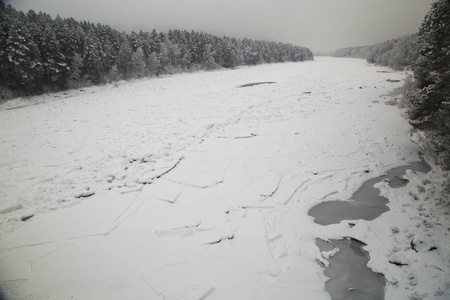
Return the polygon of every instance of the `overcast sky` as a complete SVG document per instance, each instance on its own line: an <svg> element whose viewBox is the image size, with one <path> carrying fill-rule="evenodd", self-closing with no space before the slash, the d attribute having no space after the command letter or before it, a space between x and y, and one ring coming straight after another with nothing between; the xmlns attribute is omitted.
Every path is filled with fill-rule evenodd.
<svg viewBox="0 0 450 300"><path fill-rule="evenodd" d="M58 14L62 17L72 17L78 20L85 20L97 23L107 24L121 31L155 30L181 29L203 31L213 34L285 42L308 47L314 51L327 51L352 46L368 45L416 32L434 0L120 0L11 0L6 2L23 11L33 10L46 12L54 17Z"/></svg>

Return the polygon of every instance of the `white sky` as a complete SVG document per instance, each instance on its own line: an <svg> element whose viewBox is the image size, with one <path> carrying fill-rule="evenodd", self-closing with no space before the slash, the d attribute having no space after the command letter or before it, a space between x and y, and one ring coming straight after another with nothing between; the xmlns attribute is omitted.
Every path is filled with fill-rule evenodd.
<svg viewBox="0 0 450 300"><path fill-rule="evenodd" d="M119 30L134 31L155 29L159 30L178 29L204 31L212 34L287 42L308 47L314 51L327 51L345 47L373 44L404 35L417 32L419 27L433 0L121 0L11 0L6 2L12 4L15 8L25 11L32 9L46 12L53 16L72 17L78 20L83 20L110 25Z"/></svg>

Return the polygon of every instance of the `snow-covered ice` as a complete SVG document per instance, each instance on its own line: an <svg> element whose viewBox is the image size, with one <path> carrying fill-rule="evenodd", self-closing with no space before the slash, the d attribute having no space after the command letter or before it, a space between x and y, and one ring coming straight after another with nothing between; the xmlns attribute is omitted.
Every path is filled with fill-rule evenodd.
<svg viewBox="0 0 450 300"><path fill-rule="evenodd" d="M394 190L386 183L379 184L382 195L390 199L390 210L374 221L359 220L326 226L314 223L307 210L323 201L349 198L365 180L382 175L388 169L419 160L419 147L410 140L410 127L398 108L384 104L392 98L386 94L403 84L386 80L404 80L406 74L371 65L360 59L318 58L311 62L264 65L238 69L175 75L10 101L0 105L0 167L0 281L10 299L331 299L325 288L326 277L319 261L325 261L334 253L322 253L315 243L317 237L324 240L352 237L364 242L371 258L368 267L387 276L386 299L406 299L416 294L425 299L447 299L450 292L448 228L448 216L436 211L429 212L431 225L424 224L425 198L420 195L411 200L412 193L427 177L438 183L443 173L434 165L432 174L406 173L409 185ZM434 246L434 251L412 250L411 241ZM256 82L275 82L243 88L239 86ZM390 262L409 262L401 267Z"/></svg>

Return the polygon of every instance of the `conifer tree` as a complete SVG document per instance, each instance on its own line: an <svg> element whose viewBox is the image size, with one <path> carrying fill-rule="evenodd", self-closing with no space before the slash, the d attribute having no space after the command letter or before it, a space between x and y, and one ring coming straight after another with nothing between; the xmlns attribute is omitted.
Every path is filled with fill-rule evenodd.
<svg viewBox="0 0 450 300"><path fill-rule="evenodd" d="M83 72L86 76L86 79L95 84L99 84L102 80L103 70L102 64L101 53L99 50L99 44L98 39L94 32L91 28L87 34L85 41L83 54L82 59L83 57Z"/></svg>
<svg viewBox="0 0 450 300"><path fill-rule="evenodd" d="M141 77L145 75L146 65L143 51L141 47L138 47L134 53L132 53L132 65L133 71L136 76Z"/></svg>
<svg viewBox="0 0 450 300"><path fill-rule="evenodd" d="M72 58L70 62L70 65L68 74L67 78L67 82L66 84L68 88L74 88L78 87L82 85L81 75L81 71L83 66L83 60L81 55L77 53L75 53Z"/></svg>
<svg viewBox="0 0 450 300"><path fill-rule="evenodd" d="M30 92L36 89L36 76L39 72L41 68L39 53L39 51L30 34L26 27L18 20L13 23L9 30L9 35L5 44L5 48L8 54L6 64L6 73L7 81L12 89L22 89L27 92Z"/></svg>
<svg viewBox="0 0 450 300"><path fill-rule="evenodd" d="M157 53L153 52L149 55L147 62L147 68L150 73L155 75L158 76L159 74L159 69L160 65L156 54Z"/></svg>
<svg viewBox="0 0 450 300"><path fill-rule="evenodd" d="M125 37L124 40L119 50L117 57L117 63L118 71L127 78L132 72L133 66L132 55L132 51L128 41Z"/></svg>

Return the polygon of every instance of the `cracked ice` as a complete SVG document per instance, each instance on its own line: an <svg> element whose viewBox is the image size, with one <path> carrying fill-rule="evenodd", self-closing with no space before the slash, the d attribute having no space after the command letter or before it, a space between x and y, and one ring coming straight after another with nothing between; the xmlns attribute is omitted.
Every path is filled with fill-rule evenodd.
<svg viewBox="0 0 450 300"><path fill-rule="evenodd" d="M0 106L0 145L4 152L0 158L0 164L5 171L0 178L2 206L1 212L0 269L13 271L0 275L0 281L14 298L95 299L331 299L325 289L326 278L316 260L321 254L314 241L323 236L321 229L307 214L309 208L328 197L346 199L369 175L364 170L380 174L399 159L415 160L416 146L405 136L409 128L393 107L373 104L373 100L400 84L386 82L387 76L401 79L406 75L398 73L381 74L361 60L320 58L313 62L266 65L250 68L168 76L164 78L132 81L115 88L111 86L89 88L87 93L72 92L72 98L54 100L51 95L11 101ZM276 82L242 89L234 88L246 82L264 82L268 80ZM36 216L22 223L20 217L31 212ZM42 103L10 110L29 101ZM388 135L392 143L386 146L380 133ZM85 193L91 197L73 197ZM360 85L375 88L359 89Z"/></svg>

